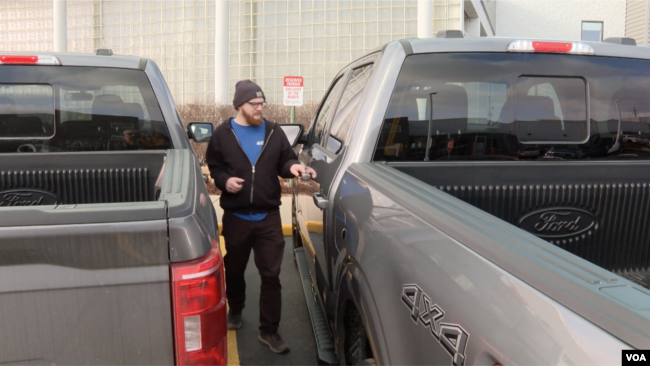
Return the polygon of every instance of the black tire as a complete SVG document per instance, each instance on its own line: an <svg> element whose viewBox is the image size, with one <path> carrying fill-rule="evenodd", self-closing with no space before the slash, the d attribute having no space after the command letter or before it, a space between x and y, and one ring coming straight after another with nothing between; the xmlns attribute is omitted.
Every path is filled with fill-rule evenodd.
<svg viewBox="0 0 650 366"><path fill-rule="evenodd" d="M358 312L356 308L350 308L346 313L344 321L345 334L344 343L344 351L345 363L348 365L376 365L370 346L365 325L360 313Z"/></svg>

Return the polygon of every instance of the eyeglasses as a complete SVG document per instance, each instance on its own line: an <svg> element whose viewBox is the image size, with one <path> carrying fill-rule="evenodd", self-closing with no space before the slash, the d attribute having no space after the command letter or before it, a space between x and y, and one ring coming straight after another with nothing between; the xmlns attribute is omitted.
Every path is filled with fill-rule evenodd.
<svg viewBox="0 0 650 366"><path fill-rule="evenodd" d="M246 103L250 105L254 108L257 109L259 107L264 108L267 104L266 102L254 103L248 102Z"/></svg>

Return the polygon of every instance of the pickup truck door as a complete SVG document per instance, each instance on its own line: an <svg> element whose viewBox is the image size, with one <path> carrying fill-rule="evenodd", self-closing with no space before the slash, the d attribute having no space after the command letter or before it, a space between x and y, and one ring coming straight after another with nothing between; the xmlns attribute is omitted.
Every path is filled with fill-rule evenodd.
<svg viewBox="0 0 650 366"><path fill-rule="evenodd" d="M324 217L328 210L326 205L329 186L332 180L334 171L331 167L332 160L334 154L329 153L322 145L326 132L336 108L345 79L347 75L344 70L333 81L318 110L309 133L309 141L299 152L298 157L301 163L315 169L318 174L316 179L308 181L296 179L296 223L306 251L310 253L313 260L308 262L313 283L321 290L329 287L329 277L326 262L322 262L326 256Z"/></svg>
<svg viewBox="0 0 650 366"><path fill-rule="evenodd" d="M334 219L337 215L337 209L334 205L334 189L338 186L336 177L340 175L340 168L344 159L355 118L367 84L373 69L372 62L377 55L371 56L353 65L350 70L345 72L344 76L335 80L332 91L337 91L340 84L345 84L335 105L328 104L330 95L326 97L316 118L315 130L318 131L318 123L326 123L323 134L319 141L302 151L299 155L301 162L312 167L319 174L314 182L300 182L304 187L303 191L311 195L303 194L301 202L298 224L302 230L307 229L309 237L308 249L314 258L312 277L316 277L321 300L325 303L327 291L334 291L336 271L334 268L340 249L337 244L337 237L340 226L334 223ZM306 219L303 203L311 210L309 220ZM318 224L313 221L317 216L319 220ZM332 116L327 116L324 111Z"/></svg>

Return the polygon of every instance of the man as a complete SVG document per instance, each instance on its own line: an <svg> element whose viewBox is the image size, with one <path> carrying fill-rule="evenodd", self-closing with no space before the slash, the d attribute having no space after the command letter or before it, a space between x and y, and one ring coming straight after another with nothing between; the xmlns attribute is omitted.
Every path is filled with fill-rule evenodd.
<svg viewBox="0 0 650 366"><path fill-rule="evenodd" d="M239 329L241 325L241 315L245 302L245 286L244 273L252 250L261 279L259 340L268 345L273 352L284 353L289 349L278 333L281 311L281 287L279 276L285 243L282 231L279 209L281 202L281 189L278 176L289 179L308 172L314 179L316 175L313 170L300 164L283 130L274 123L261 118L266 99L260 87L248 79L237 82L233 103L238 115L234 119L226 120L215 131L208 146L206 158L211 175L221 192L220 204L224 211L222 220L226 249L224 260L226 279L226 293L229 306L228 329Z"/></svg>

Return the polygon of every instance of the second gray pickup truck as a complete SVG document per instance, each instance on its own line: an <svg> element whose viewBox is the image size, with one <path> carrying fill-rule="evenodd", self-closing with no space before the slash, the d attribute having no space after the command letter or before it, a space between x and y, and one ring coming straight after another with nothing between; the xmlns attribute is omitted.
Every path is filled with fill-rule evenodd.
<svg viewBox="0 0 650 366"><path fill-rule="evenodd" d="M622 350L650 349L650 176L650 51L621 38L599 43L562 42L519 39L464 38L456 32L441 32L439 38L395 41L349 64L334 78L307 133L301 137L300 161L318 171L315 181L299 181L293 193L293 241L306 292L322 363L419 365L430 364L610 365L622 363Z"/></svg>
<svg viewBox="0 0 650 366"><path fill-rule="evenodd" d="M160 70L153 61L136 57L115 56L103 50L104 55L0 53L0 364L33 365L149 364L161 365L226 364L226 311L222 261L214 212L199 166ZM213 124L190 124L189 135L199 142L210 132Z"/></svg>

